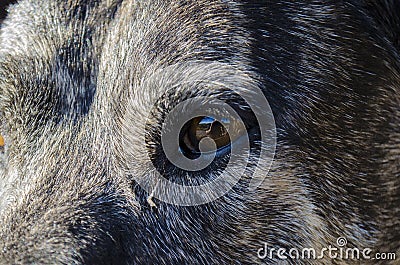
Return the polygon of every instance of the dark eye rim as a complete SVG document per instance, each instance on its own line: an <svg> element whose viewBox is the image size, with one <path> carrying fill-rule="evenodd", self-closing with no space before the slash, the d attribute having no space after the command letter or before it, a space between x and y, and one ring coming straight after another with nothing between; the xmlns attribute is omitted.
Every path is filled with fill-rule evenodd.
<svg viewBox="0 0 400 265"><path fill-rule="evenodd" d="M161 142L162 125L164 124L166 117L174 107L188 99L203 95L211 98L211 96L223 101L231 107L236 113L245 126L245 130L243 136L238 138L247 137L250 145L250 155L253 157L258 157L260 147L259 144L261 137L259 122L252 109L244 99L234 92L230 90L218 90L211 94L206 91L195 91L187 95L182 94L170 91L159 98L146 122L146 147L148 155L153 164L160 173L168 179L176 180L177 176L187 178L194 176L197 178L209 180L209 172L217 172L221 172L232 154L232 149L234 148L236 141L217 151L213 151L214 157L213 162L206 168L197 172L186 171L177 167L168 160L165 154L163 146ZM178 151L186 157L190 159L196 159L200 157L201 153L197 153L190 150L182 150L181 145L182 135L187 129L188 124L184 124L180 129L176 139L178 140ZM190 109L191 113L195 111Z"/></svg>

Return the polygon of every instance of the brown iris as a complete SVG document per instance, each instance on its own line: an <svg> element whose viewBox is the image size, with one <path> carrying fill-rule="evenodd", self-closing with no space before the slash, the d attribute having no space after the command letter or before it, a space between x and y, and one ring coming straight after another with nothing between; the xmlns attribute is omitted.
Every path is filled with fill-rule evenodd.
<svg viewBox="0 0 400 265"><path fill-rule="evenodd" d="M216 151L225 147L228 147L235 138L240 133L235 129L236 125L228 119L223 119L220 121L218 121L212 117L197 117L188 122L184 128L183 134L181 138L180 144L183 151L188 151L193 153L208 152ZM201 152L199 147L201 141L207 139L207 141L203 141L201 145ZM229 135L228 130L232 133L233 131L235 135Z"/></svg>

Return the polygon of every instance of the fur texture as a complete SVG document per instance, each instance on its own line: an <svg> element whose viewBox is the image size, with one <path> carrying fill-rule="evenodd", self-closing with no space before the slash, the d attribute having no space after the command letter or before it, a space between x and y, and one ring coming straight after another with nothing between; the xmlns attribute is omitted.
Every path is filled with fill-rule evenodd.
<svg viewBox="0 0 400 265"><path fill-rule="evenodd" d="M9 15L2 25L0 40L0 101L2 132L6 140L0 179L0 264L278 264L350 264L349 260L261 260L256 253L265 243L276 248L310 247L321 248L334 244L339 236L347 237L349 247L367 247L380 252L396 252L400 257L400 45L400 10L398 1L256 1L201 0L197 1L73 0L23 0L9 9ZM149 98L161 96L176 73L158 87L143 86L142 80L156 71L177 63L198 60L225 62L248 74L262 89L273 111L278 132L276 155L265 183L255 191L248 191L245 178L223 197L209 204L190 207L179 207L154 200L155 208L147 202L148 195L134 180L139 176L147 176L148 170L141 159L142 153L158 146L157 136L161 115L188 95L212 93L209 89L186 91L162 97L155 108L152 123L153 144L148 146L137 140L135 131L144 125L143 111L155 107L148 104ZM184 176L166 167L166 174L178 180ZM236 101L232 93L213 91L218 95ZM131 154L125 154L123 144L134 143ZM129 134L122 127L127 118L132 126ZM213 170L203 174L214 175Z"/></svg>

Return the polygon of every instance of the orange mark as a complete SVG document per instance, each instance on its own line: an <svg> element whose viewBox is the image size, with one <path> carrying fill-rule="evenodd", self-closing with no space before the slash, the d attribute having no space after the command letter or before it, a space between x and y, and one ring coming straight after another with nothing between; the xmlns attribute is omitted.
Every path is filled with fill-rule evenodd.
<svg viewBox="0 0 400 265"><path fill-rule="evenodd" d="M4 147L5 146L5 142L3 136L0 135L0 147Z"/></svg>

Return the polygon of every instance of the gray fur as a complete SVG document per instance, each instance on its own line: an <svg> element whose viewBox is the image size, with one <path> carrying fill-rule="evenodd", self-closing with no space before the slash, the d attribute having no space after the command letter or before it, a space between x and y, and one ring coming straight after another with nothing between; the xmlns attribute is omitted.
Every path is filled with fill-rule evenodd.
<svg viewBox="0 0 400 265"><path fill-rule="evenodd" d="M260 263L277 264L276 260L260 260L256 251L266 243L275 247L324 247L334 244L339 236L347 237L350 246L367 247L380 252L396 252L400 257L400 141L399 97L400 77L399 36L389 29L400 21L395 12L386 12L395 1L381 1L380 9L370 12L370 2L350 1L301 3L289 1L252 3L236 1L215 1L53 0L23 0L11 7L0 34L0 102L2 129L6 142L0 177L0 264L251 264ZM155 107L148 105L152 98L161 96L166 87L144 87L142 81L152 73L174 64L198 60L226 62L248 74L263 90L274 112L278 134L276 157L265 183L255 191L248 191L245 178L228 194L212 203L191 207L179 207L154 200L155 207L147 202L148 196L134 179L149 173L141 158L147 148L137 138L135 130L144 129L142 111ZM318 260L284 260L281 264L348 264L348 261ZM178 94L163 98L155 112L162 114L180 98ZM129 155L124 152L126 142L135 143ZM159 121L154 118L152 134L156 135ZM129 134L122 126L127 122L133 125ZM211 91L188 91L187 93L207 93Z"/></svg>

